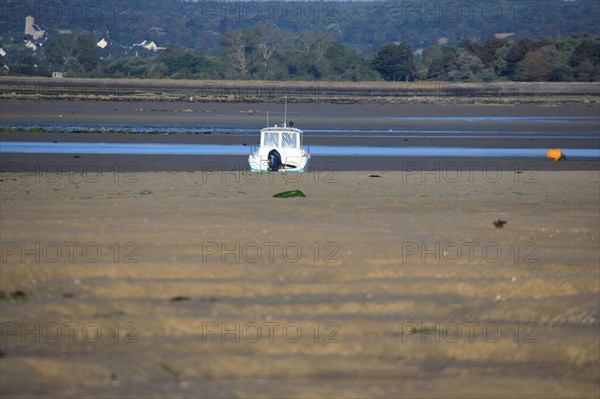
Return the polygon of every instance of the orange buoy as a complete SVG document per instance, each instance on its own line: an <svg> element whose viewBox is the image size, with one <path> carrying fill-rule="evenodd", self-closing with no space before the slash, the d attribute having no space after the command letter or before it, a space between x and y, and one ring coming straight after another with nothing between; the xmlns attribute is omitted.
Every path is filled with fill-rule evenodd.
<svg viewBox="0 0 600 399"><path fill-rule="evenodd" d="M561 152L561 150L557 148L558 149L549 149L547 152L547 158L553 159L555 161L566 159L565 155Z"/></svg>

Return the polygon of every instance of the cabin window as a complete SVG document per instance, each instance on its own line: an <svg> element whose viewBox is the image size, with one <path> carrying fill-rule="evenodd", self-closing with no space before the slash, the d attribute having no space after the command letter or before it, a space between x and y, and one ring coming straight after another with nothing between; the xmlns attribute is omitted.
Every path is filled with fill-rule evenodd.
<svg viewBox="0 0 600 399"><path fill-rule="evenodd" d="M283 133L282 134L282 147L285 148L296 148L297 146L297 134L295 133L289 133L285 132Z"/></svg>
<svg viewBox="0 0 600 399"><path fill-rule="evenodd" d="M279 143L279 134L276 132L266 132L265 134L264 132L263 142L263 146L268 147L278 147Z"/></svg>

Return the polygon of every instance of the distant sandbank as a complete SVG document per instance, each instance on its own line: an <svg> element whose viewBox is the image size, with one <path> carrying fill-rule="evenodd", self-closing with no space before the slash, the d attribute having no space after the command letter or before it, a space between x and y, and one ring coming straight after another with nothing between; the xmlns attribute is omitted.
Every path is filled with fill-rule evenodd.
<svg viewBox="0 0 600 399"><path fill-rule="evenodd" d="M332 103L346 104L351 103L380 103L487 104L516 104L533 103L537 104L600 103L600 87L597 82L582 83L558 82L393 82L280 81L223 81L144 79L110 79L19 77L3 77L0 89L0 99L33 99L37 100L60 99L66 100L153 101L230 102L281 102L286 95L289 102Z"/></svg>

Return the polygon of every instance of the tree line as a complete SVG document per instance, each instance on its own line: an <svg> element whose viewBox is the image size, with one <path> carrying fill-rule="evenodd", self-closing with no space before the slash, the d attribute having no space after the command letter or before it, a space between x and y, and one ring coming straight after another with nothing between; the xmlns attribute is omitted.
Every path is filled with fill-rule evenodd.
<svg viewBox="0 0 600 399"><path fill-rule="evenodd" d="M106 1L88 0L2 0L0 8L0 44L6 51L8 46L22 42L25 16L33 15L37 24L53 34L59 30L69 30L76 34L82 31L92 32L98 39L104 37L127 47L144 40L153 41L161 46L180 46L213 55L218 55L221 35L232 30L246 30L258 25L263 26L274 25L292 35L305 31L326 31L337 41L358 51L373 53L383 45L401 40L416 50L437 44L439 39L448 40L449 44L456 45L463 41L483 41L493 38L496 33L513 33L516 39L532 38L537 39L567 36L579 32L598 35L600 8L599 0L471 0L467 1L443 0L330 1L326 0L289 1L183 0Z"/></svg>
<svg viewBox="0 0 600 399"><path fill-rule="evenodd" d="M327 31L302 31L292 34L272 26L261 25L247 30L229 30L220 36L217 54L211 54L176 46L170 46L159 52L146 51L108 61L101 60L95 39L88 31L75 36L57 36L50 39L40 57L24 56L9 66L11 74L34 75L48 75L52 71L63 71L75 77L206 79L303 80L352 81L388 80L393 81L414 81L418 80L484 82L497 81L600 81L600 36L577 34L550 39L492 40L464 42L457 45L433 45L416 52L407 42L396 42L385 44L372 53L353 50L337 40Z"/></svg>

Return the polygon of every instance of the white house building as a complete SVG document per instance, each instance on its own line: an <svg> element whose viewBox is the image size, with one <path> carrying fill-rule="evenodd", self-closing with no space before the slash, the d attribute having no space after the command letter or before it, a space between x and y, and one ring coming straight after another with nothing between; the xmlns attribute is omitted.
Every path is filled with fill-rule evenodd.
<svg viewBox="0 0 600 399"><path fill-rule="evenodd" d="M98 47L103 49L107 47L108 46L108 42L103 38L95 45Z"/></svg>
<svg viewBox="0 0 600 399"><path fill-rule="evenodd" d="M33 52L37 51L37 47L34 43L29 40L25 43L25 45L26 47L31 49Z"/></svg>
<svg viewBox="0 0 600 399"><path fill-rule="evenodd" d="M136 44L133 45L133 47L141 47L147 50L152 51L156 51L163 50L167 47L158 47L154 41L147 42L149 41L145 40L143 42Z"/></svg>

